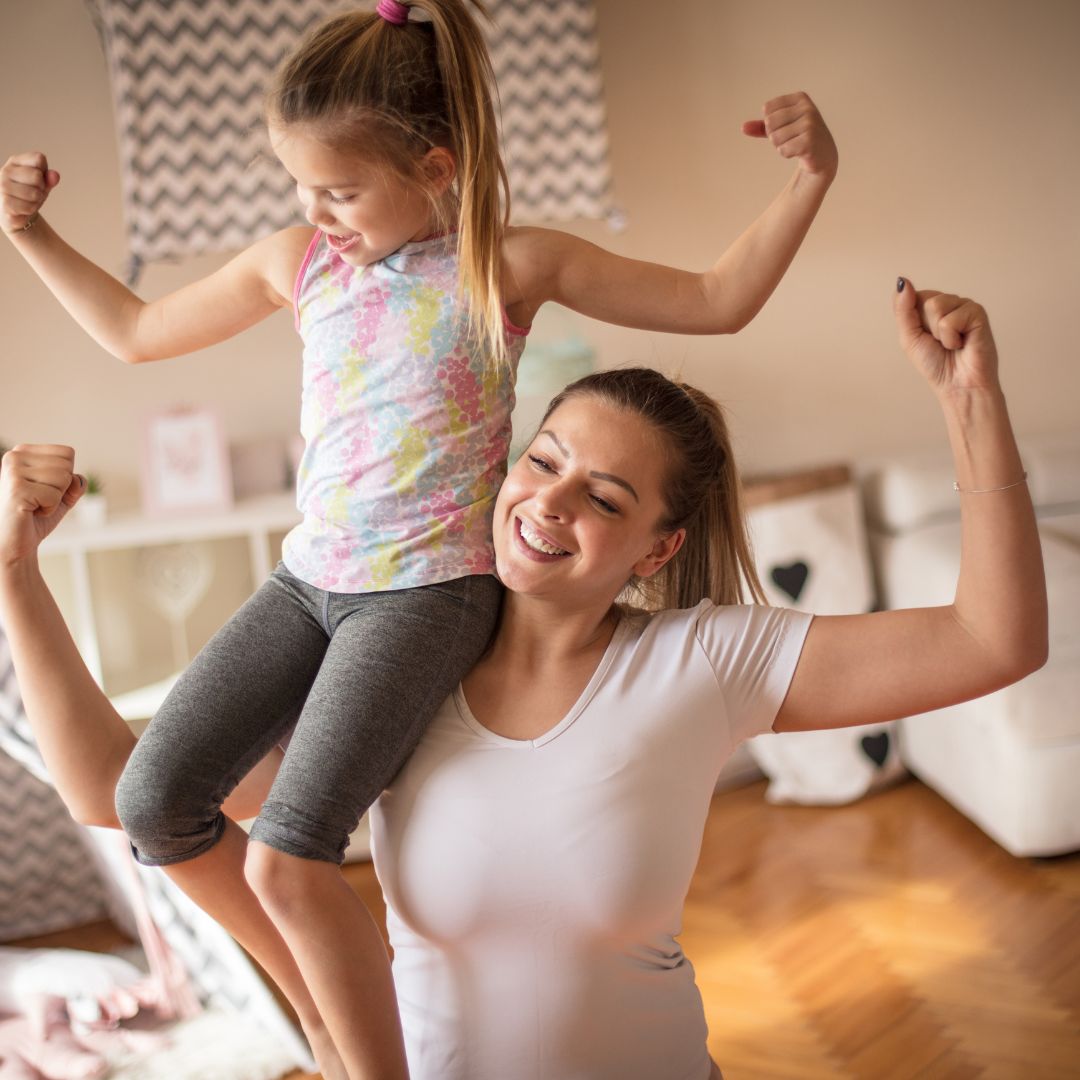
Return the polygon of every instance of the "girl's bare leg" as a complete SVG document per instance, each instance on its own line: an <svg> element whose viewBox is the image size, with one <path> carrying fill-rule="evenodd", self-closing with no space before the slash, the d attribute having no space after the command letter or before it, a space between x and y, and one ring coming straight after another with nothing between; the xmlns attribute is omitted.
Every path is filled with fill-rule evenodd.
<svg viewBox="0 0 1080 1080"><path fill-rule="evenodd" d="M325 1080L346 1080L355 1075L346 1066L333 1040L332 1029L320 1014L317 1004L289 947L244 878L244 868L248 845L247 834L229 819L220 841L205 854L163 868L170 878L193 900L230 933L245 950L249 952L274 980L294 1008ZM326 897L313 898L316 906L325 903Z"/></svg>
<svg viewBox="0 0 1080 1080"><path fill-rule="evenodd" d="M248 848L247 874L262 904L290 949L352 1080L407 1080L404 1045L388 959L383 940L368 910L333 863L289 855L254 840Z"/></svg>

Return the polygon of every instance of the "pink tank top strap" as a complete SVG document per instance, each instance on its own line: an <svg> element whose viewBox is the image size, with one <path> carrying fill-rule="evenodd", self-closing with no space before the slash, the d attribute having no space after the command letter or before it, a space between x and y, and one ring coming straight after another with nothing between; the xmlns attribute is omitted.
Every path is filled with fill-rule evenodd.
<svg viewBox="0 0 1080 1080"><path fill-rule="evenodd" d="M296 330L300 332L300 322L299 299L302 286L308 267L314 255L319 242L323 235L322 230L316 229L298 271L294 285L293 294L294 316L294 323Z"/></svg>

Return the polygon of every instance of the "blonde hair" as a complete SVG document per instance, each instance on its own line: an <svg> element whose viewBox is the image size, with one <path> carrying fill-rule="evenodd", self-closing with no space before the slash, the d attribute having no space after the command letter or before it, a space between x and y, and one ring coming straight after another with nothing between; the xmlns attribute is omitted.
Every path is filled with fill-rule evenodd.
<svg viewBox="0 0 1080 1080"><path fill-rule="evenodd" d="M681 549L659 572L648 578L632 580L623 599L651 610L692 607L706 597L718 604L744 603L744 584L755 603L766 603L753 558L742 502L741 485L732 450L730 435L722 409L711 397L690 385L674 382L659 372L645 368L624 368L590 374L566 387L548 406L544 422L565 400L592 396L614 407L643 417L661 436L670 452L663 495L667 512L656 528L663 535L685 527L686 537Z"/></svg>
<svg viewBox="0 0 1080 1080"><path fill-rule="evenodd" d="M509 214L509 185L499 143L494 75L484 36L464 0L408 0L406 6L429 17L397 25L372 12L358 11L337 15L314 28L280 67L266 97L267 122L286 128L293 124L313 127L334 146L355 147L375 156L408 183L414 183L427 192L439 230L458 232L459 296L469 293L469 329L489 353L492 365L499 369L508 361L501 291L501 245ZM420 166L420 159L432 147L446 147L456 155L456 174L448 200L436 198ZM489 19L485 5L478 0L468 0L480 16Z"/></svg>

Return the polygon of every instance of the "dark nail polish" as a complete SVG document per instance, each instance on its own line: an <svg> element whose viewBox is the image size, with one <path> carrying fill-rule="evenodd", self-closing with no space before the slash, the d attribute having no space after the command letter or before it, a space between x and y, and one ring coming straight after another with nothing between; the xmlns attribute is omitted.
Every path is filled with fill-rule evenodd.
<svg viewBox="0 0 1080 1080"><path fill-rule="evenodd" d="M905 284L905 279L902 277L898 277L896 285L897 291L898 293L903 291Z"/></svg>

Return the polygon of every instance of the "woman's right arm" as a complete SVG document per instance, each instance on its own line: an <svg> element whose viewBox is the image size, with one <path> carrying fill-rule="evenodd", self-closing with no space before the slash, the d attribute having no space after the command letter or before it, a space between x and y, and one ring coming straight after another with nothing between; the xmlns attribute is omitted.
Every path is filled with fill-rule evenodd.
<svg viewBox="0 0 1080 1080"><path fill-rule="evenodd" d="M59 174L49 168L44 154L34 152L11 156L0 171L0 224L16 249L73 318L99 345L124 362L137 363L190 353L229 338L292 302L293 281L313 231L309 228L286 229L258 241L213 274L152 302L144 302L123 284L67 244L40 215L40 208L59 182Z"/></svg>
<svg viewBox="0 0 1080 1080"><path fill-rule="evenodd" d="M135 737L88 671L38 567L38 547L84 492L85 484L74 472L74 450L58 445L21 446L7 453L0 464L0 621L9 643L21 697L34 737L54 784L73 817L84 824L120 828L114 809L115 786L135 743ZM223 807L236 820L255 816L275 775L281 752L275 750L244 779Z"/></svg>
<svg viewBox="0 0 1080 1080"><path fill-rule="evenodd" d="M82 479L74 475L74 452L65 446L19 446L5 455L0 466L0 616L11 650L18 686L38 747L58 791L74 818L86 824L117 826L113 806L116 783L135 742L133 734L94 681L81 658L39 569L36 549L83 493Z"/></svg>

